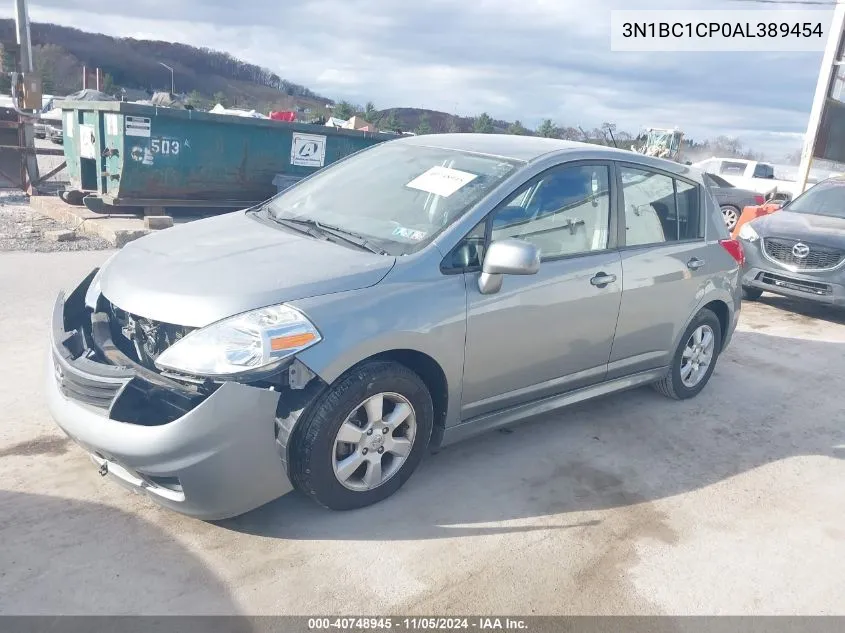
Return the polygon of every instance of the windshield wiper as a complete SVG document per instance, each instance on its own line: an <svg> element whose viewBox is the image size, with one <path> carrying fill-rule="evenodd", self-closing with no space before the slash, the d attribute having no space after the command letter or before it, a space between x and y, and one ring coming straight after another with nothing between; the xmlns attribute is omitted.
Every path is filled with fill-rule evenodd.
<svg viewBox="0 0 845 633"><path fill-rule="evenodd" d="M336 226L324 224L315 220L312 220L315 226L322 231L332 235L342 240L380 255L388 255L388 252L372 243L364 236L355 232Z"/></svg>
<svg viewBox="0 0 845 633"><path fill-rule="evenodd" d="M332 225L328 225L313 219L282 217L271 215L274 221L310 236L328 238L328 236L335 238L380 255L388 255L388 252L372 243L363 235Z"/></svg>
<svg viewBox="0 0 845 633"><path fill-rule="evenodd" d="M270 217L276 222L301 233L314 237L325 237L317 228L313 221L309 220L304 220L296 218L288 218L273 216L271 213Z"/></svg>

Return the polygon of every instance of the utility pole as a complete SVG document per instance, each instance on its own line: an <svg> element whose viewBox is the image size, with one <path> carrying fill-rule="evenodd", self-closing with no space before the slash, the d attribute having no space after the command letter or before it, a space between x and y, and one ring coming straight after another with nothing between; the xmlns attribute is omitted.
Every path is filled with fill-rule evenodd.
<svg viewBox="0 0 845 633"><path fill-rule="evenodd" d="M174 72L173 68L166 64L162 62L159 62L159 64L169 70L171 74L171 94L175 95L175 85Z"/></svg>
<svg viewBox="0 0 845 633"><path fill-rule="evenodd" d="M26 0L15 0L15 15L17 42L19 46L19 58L20 68L25 81L32 76L34 69L30 32L30 25ZM25 155L25 161L30 187L39 180L39 174L37 158L35 151L35 140L32 120L28 118L21 118L22 139Z"/></svg>
<svg viewBox="0 0 845 633"><path fill-rule="evenodd" d="M27 4L27 0L16 0L15 5L16 12L15 16L17 40L19 47L20 63L21 71L25 74L32 73L34 70L33 64L29 22Z"/></svg>
<svg viewBox="0 0 845 633"><path fill-rule="evenodd" d="M806 186L812 161L814 156L822 119L834 75L840 71L845 60L839 58L845 31L845 4L837 4L834 10L826 47L823 57L804 141L801 160L799 169L797 194L802 194Z"/></svg>

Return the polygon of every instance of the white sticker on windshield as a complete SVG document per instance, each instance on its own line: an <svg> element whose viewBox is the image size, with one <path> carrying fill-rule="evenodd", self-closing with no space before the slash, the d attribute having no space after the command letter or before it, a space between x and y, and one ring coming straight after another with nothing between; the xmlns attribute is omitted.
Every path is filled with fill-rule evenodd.
<svg viewBox="0 0 845 633"><path fill-rule="evenodd" d="M467 172L440 166L436 166L431 168L408 183L405 186L443 197L448 197L473 180L477 178L477 174Z"/></svg>

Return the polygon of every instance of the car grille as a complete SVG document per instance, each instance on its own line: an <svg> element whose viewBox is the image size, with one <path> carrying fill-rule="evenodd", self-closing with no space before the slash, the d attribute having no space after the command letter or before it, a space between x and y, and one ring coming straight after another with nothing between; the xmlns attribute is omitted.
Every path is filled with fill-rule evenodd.
<svg viewBox="0 0 845 633"><path fill-rule="evenodd" d="M55 359L54 366L57 383L62 393L68 398L99 408L108 410L117 394L124 387L124 382L106 382L88 379L71 371L64 371L58 358Z"/></svg>
<svg viewBox="0 0 845 633"><path fill-rule="evenodd" d="M844 261L845 253L840 250L813 244L807 244L798 240L781 238L763 238L764 251L768 258L776 262L796 270L826 270L834 268ZM798 243L805 244L809 249L808 254L802 258L796 257L792 249Z"/></svg>
<svg viewBox="0 0 845 633"><path fill-rule="evenodd" d="M832 286L828 284L797 279L765 272L757 276L757 280L777 288L782 288L804 292L818 296L824 296L831 295L833 291Z"/></svg>

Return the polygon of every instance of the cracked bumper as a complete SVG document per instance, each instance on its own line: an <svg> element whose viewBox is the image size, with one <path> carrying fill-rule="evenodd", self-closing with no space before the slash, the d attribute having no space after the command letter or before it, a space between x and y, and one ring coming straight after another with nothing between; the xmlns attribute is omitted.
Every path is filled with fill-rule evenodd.
<svg viewBox="0 0 845 633"><path fill-rule="evenodd" d="M131 371L102 364L100 372L95 362L74 360L62 343L61 321L65 302L60 295L54 313L53 335L47 362L46 389L48 407L54 419L67 435L88 452L103 474L107 473L126 487L145 493L157 503L184 514L207 520L232 517L256 508L290 491L291 487L276 442L276 412L280 396L279 392L228 381L184 414L170 421L143 419L138 424L120 421L110 417L134 378ZM97 397L108 402L109 391L115 394L111 405L97 406ZM87 402L77 392L90 395Z"/></svg>

